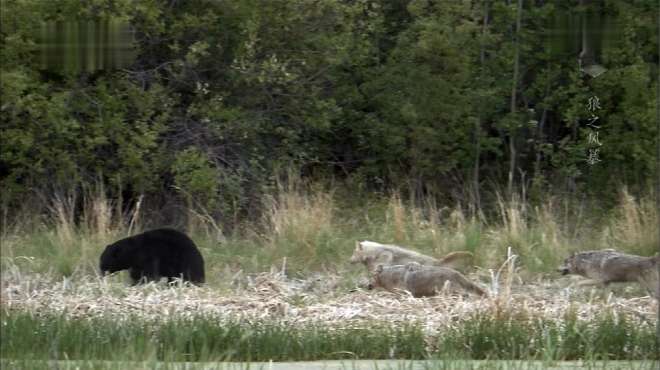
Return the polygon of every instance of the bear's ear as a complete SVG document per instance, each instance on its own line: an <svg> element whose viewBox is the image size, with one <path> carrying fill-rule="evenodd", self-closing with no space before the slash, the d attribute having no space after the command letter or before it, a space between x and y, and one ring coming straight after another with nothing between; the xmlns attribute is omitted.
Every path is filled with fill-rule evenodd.
<svg viewBox="0 0 660 370"><path fill-rule="evenodd" d="M383 264L379 264L375 267L374 272L374 273L378 274L382 273L383 269L384 269L384 265Z"/></svg>
<svg viewBox="0 0 660 370"><path fill-rule="evenodd" d="M361 242L357 241L356 242L356 246L355 250L361 251L363 248Z"/></svg>

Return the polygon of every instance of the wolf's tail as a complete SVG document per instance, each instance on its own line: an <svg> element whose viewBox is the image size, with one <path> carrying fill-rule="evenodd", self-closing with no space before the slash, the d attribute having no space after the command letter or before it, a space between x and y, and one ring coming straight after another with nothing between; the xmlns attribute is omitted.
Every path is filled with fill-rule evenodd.
<svg viewBox="0 0 660 370"><path fill-rule="evenodd" d="M483 289L475 284L470 282L470 288L466 289L480 296L484 297L488 297L488 293Z"/></svg>
<svg viewBox="0 0 660 370"><path fill-rule="evenodd" d="M451 267L457 264L461 264L472 259L474 255L470 252L464 251L455 251L457 252L452 252L439 259L439 265L442 265L444 267Z"/></svg>
<svg viewBox="0 0 660 370"><path fill-rule="evenodd" d="M488 293L483 289L479 286L466 278L466 277L459 273L456 277L457 282L466 290L475 294L483 297L487 297Z"/></svg>

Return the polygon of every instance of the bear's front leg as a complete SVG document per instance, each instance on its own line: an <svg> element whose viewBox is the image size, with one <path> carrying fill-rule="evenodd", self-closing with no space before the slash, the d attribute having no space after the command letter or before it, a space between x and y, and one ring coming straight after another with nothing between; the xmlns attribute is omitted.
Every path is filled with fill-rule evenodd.
<svg viewBox="0 0 660 370"><path fill-rule="evenodd" d="M135 286L146 281L146 278L141 270L133 268L129 268L129 275L131 279L131 285Z"/></svg>

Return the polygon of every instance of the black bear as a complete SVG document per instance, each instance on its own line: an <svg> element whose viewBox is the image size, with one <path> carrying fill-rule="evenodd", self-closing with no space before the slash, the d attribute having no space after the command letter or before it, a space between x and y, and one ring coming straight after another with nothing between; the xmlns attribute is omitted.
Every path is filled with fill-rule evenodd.
<svg viewBox="0 0 660 370"><path fill-rule="evenodd" d="M157 281L164 276L171 283L175 277L197 284L204 283L204 261L202 256L193 241L185 234L176 230L165 228L149 231L120 240L106 247L100 258L100 270L105 274L127 269L134 285L144 281Z"/></svg>

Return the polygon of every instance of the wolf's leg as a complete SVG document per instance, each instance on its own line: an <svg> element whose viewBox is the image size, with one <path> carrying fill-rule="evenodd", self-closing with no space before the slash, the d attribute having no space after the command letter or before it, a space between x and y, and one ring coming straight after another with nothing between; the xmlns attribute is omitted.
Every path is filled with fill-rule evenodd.
<svg viewBox="0 0 660 370"><path fill-rule="evenodd" d="M638 282L647 292L651 296L660 299L660 280L657 275L653 276L643 275L643 274L638 277Z"/></svg>
<svg viewBox="0 0 660 370"><path fill-rule="evenodd" d="M607 283L601 280L593 279L586 279L588 280L583 280L577 283L577 286L603 286L607 285Z"/></svg>

